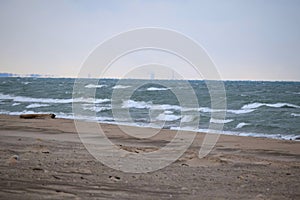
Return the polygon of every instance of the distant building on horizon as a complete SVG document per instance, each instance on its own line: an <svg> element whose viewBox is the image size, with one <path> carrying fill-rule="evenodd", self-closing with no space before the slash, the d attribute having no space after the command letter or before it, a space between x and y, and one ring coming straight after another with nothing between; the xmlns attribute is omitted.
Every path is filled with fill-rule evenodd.
<svg viewBox="0 0 300 200"><path fill-rule="evenodd" d="M155 79L155 73L151 72L150 75L150 79L153 80Z"/></svg>

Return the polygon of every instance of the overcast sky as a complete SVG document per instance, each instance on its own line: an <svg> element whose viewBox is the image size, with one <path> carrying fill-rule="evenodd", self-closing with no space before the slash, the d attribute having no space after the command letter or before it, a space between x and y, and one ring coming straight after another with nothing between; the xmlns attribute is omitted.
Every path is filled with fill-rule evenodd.
<svg viewBox="0 0 300 200"><path fill-rule="evenodd" d="M71 1L55 0L44 1L40 0L35 1L29 0L0 0L0 72L8 72L22 74L34 73L55 75L65 77L76 77L82 63L93 49L100 43L114 35L134 28L145 27L161 27L176 30L192 38L204 47L215 63L220 74L223 79L238 80L300 80L300 1L286 0L240 0L232 1L228 0L212 1L173 1L154 0L132 1L93 1L75 0Z"/></svg>

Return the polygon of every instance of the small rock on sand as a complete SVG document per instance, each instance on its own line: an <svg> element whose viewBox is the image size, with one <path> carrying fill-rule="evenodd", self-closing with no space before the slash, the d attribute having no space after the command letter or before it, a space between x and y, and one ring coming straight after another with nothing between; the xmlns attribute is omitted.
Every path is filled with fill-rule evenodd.
<svg viewBox="0 0 300 200"><path fill-rule="evenodd" d="M7 160L7 164L9 165L13 165L17 163L20 159L18 155L14 155L12 156Z"/></svg>

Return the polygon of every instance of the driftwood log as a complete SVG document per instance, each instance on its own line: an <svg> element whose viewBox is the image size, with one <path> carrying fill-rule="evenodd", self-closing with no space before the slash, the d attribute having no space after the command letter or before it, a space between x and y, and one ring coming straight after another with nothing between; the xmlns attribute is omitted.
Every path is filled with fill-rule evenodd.
<svg viewBox="0 0 300 200"><path fill-rule="evenodd" d="M20 118L27 119L33 119L37 118L40 119L53 118L51 119L55 118L56 115L51 113L52 114L22 114L21 113Z"/></svg>

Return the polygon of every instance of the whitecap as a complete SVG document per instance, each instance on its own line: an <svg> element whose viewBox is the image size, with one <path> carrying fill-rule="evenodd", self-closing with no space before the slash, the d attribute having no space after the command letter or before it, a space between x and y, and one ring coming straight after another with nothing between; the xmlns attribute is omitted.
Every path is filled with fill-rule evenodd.
<svg viewBox="0 0 300 200"><path fill-rule="evenodd" d="M173 114L173 111L165 110L167 111L164 111L165 114Z"/></svg>
<svg viewBox="0 0 300 200"><path fill-rule="evenodd" d="M104 111L111 110L111 105L105 106L96 106L93 104L84 104L83 107L84 110L88 110L96 112L100 112Z"/></svg>
<svg viewBox="0 0 300 200"><path fill-rule="evenodd" d="M20 82L24 85L27 85L32 82Z"/></svg>
<svg viewBox="0 0 300 200"><path fill-rule="evenodd" d="M132 86L120 85L115 85L115 86L111 88L116 89L123 89L131 87Z"/></svg>
<svg viewBox="0 0 300 200"><path fill-rule="evenodd" d="M159 88L155 87L154 87L147 88L147 91L162 91L169 90L169 88Z"/></svg>
<svg viewBox="0 0 300 200"><path fill-rule="evenodd" d="M123 101L122 106L122 108L140 108L138 109L150 108L151 106L150 104L143 101L138 101L130 100L126 100L128 101Z"/></svg>
<svg viewBox="0 0 300 200"><path fill-rule="evenodd" d="M104 85L99 85L89 84L84 87L89 88L101 88L106 86Z"/></svg>
<svg viewBox="0 0 300 200"><path fill-rule="evenodd" d="M236 114L244 114L249 113L254 111L254 109L244 109L234 110L230 109L226 110L220 109L213 109L206 107L201 107L197 110L204 113L224 112L226 112Z"/></svg>
<svg viewBox="0 0 300 200"><path fill-rule="evenodd" d="M278 108L285 107L300 108L300 106L294 104L286 103L273 103L275 104L264 103L254 102L256 103L252 103L244 105L244 106L241 108L246 110L249 109L255 109L260 107L263 106Z"/></svg>
<svg viewBox="0 0 300 200"><path fill-rule="evenodd" d="M250 113L254 111L254 109L247 109L245 110L242 109L238 110L227 110L228 113L239 114L243 114Z"/></svg>
<svg viewBox="0 0 300 200"><path fill-rule="evenodd" d="M173 115L169 115L171 114L167 115L163 113L159 115L155 118L158 120L163 121L173 121L177 120L181 118L181 116Z"/></svg>
<svg viewBox="0 0 300 200"><path fill-rule="evenodd" d="M110 102L110 100L108 99L101 99L87 98L83 98L65 99L61 99L43 98L36 98L20 96L7 95L0 93L0 99L8 100L12 100L16 102L23 102L42 103L60 103L64 104L69 103L78 103L82 102L93 103L99 103Z"/></svg>
<svg viewBox="0 0 300 200"><path fill-rule="evenodd" d="M92 102L96 104L106 103L112 101L109 99L91 99L90 103L91 102Z"/></svg>
<svg viewBox="0 0 300 200"><path fill-rule="evenodd" d="M251 125L248 123L240 122L242 123L240 123L236 126L236 130L237 129L241 128L247 125Z"/></svg>
<svg viewBox="0 0 300 200"><path fill-rule="evenodd" d="M160 110L181 110L181 107L176 105L162 104L152 104L152 102L137 101L131 100L126 100L128 101L123 101L122 106L122 108L136 108L143 109Z"/></svg>
<svg viewBox="0 0 300 200"><path fill-rule="evenodd" d="M231 119L223 119L225 120L221 119L217 119L211 118L210 121L210 123L217 123L222 124L229 123L235 120Z"/></svg>
<svg viewBox="0 0 300 200"><path fill-rule="evenodd" d="M13 103L12 106L16 106L21 104L20 103Z"/></svg>
<svg viewBox="0 0 300 200"><path fill-rule="evenodd" d="M201 107L197 110L200 112L206 113L210 113L214 111L213 109L206 107Z"/></svg>
<svg viewBox="0 0 300 200"><path fill-rule="evenodd" d="M152 105L151 108L151 109L156 110L180 110L182 109L181 106L175 105L163 104L159 105L155 104L156 105Z"/></svg>
<svg viewBox="0 0 300 200"><path fill-rule="evenodd" d="M300 115L300 113L291 113L291 116L299 117Z"/></svg>
<svg viewBox="0 0 300 200"><path fill-rule="evenodd" d="M208 107L202 107L198 108L198 110L199 112L208 113L221 112L225 112L229 110L217 109L212 109Z"/></svg>
<svg viewBox="0 0 300 200"><path fill-rule="evenodd" d="M185 123L190 122L194 120L196 116L190 115L184 115L181 120L181 122Z"/></svg>
<svg viewBox="0 0 300 200"><path fill-rule="evenodd" d="M28 108L32 108L45 107L49 106L49 104L40 104L35 103L31 104L25 107Z"/></svg>

